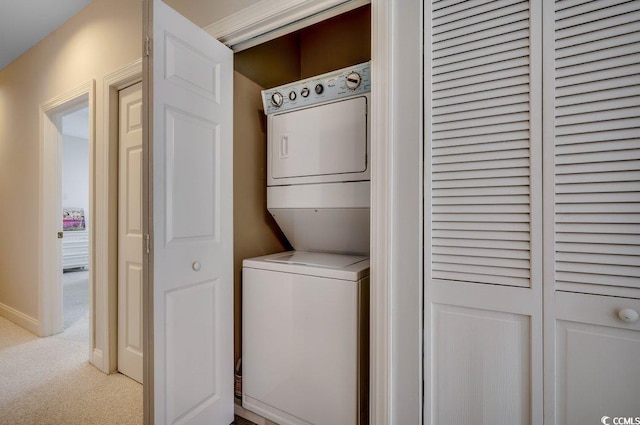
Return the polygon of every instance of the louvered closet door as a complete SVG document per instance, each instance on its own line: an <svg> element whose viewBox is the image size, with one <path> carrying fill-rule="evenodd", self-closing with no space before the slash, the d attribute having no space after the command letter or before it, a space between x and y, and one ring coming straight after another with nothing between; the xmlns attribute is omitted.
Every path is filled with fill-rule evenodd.
<svg viewBox="0 0 640 425"><path fill-rule="evenodd" d="M545 229L545 266L549 293L545 299L546 314L555 326L546 336L548 373L556 378L547 383L545 390L550 394L546 407L547 423L562 425L597 423L604 417L640 417L640 322L621 319L618 315L624 308L640 312L640 1L603 0L589 1L573 1L545 2L545 60L545 97L545 165L546 221L555 225Z"/></svg>
<svg viewBox="0 0 640 425"><path fill-rule="evenodd" d="M458 1L425 1L425 186L426 190L425 245L425 425L540 424L542 419L541 156L541 3L525 1Z"/></svg>

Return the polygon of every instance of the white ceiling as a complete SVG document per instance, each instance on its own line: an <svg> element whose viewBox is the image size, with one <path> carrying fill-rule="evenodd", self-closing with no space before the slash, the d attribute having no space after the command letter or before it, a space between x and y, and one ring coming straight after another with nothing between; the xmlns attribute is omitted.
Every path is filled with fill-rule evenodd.
<svg viewBox="0 0 640 425"><path fill-rule="evenodd" d="M90 0L0 0L0 71L66 21L91 2Z"/></svg>

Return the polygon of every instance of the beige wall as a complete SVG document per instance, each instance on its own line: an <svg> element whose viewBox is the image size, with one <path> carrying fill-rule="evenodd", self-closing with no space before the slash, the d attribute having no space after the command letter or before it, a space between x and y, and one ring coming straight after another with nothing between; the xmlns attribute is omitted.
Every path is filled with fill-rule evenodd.
<svg viewBox="0 0 640 425"><path fill-rule="evenodd" d="M235 70L265 88L273 87L299 80L300 76L300 41L299 33L296 32L256 46L252 48L239 52L234 55L234 66Z"/></svg>
<svg viewBox="0 0 640 425"><path fill-rule="evenodd" d="M255 4L262 0L164 0L164 2L200 27L205 27L221 19L231 15Z"/></svg>
<svg viewBox="0 0 640 425"><path fill-rule="evenodd" d="M234 76L234 247L234 319L235 355L236 361L241 353L241 281L242 259L250 258L286 250L286 240L266 208L266 136L265 132L266 118L263 112L260 94L262 88L247 78L236 72Z"/></svg>
<svg viewBox="0 0 640 425"><path fill-rule="evenodd" d="M319 23L311 27L306 28L300 31L300 78L303 79L349 66L369 61L371 57L371 7L367 5Z"/></svg>
<svg viewBox="0 0 640 425"><path fill-rule="evenodd" d="M366 5L346 13L240 52L234 54L234 66L237 71L265 88L269 88L311 77L345 67L369 61L371 57L371 6Z"/></svg>
<svg viewBox="0 0 640 425"><path fill-rule="evenodd" d="M140 58L141 25L142 21L141 2L128 0L95 0L84 9L14 62L0 72L0 314L3 306L7 306L38 320L38 260L37 256L39 241L38 227L39 219L39 105L57 96L94 79L96 83L96 143L100 142L103 130L102 113L102 83L104 76Z"/></svg>

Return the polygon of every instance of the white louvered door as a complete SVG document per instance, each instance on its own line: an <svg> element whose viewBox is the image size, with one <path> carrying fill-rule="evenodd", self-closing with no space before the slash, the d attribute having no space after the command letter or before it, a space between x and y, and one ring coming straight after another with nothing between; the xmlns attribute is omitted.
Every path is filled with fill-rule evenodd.
<svg viewBox="0 0 640 425"><path fill-rule="evenodd" d="M542 299L541 246L542 238L541 169L541 7L540 3L516 0L463 2L442 0L425 3L425 165L426 213L425 230L425 424L540 424L542 420Z"/></svg>
<svg viewBox="0 0 640 425"><path fill-rule="evenodd" d="M519 424L572 425L592 423L613 423L612 418L640 418L640 324L633 312L640 312L640 0L531 0L479 1L425 0L425 424Z"/></svg>
<svg viewBox="0 0 640 425"><path fill-rule="evenodd" d="M589 423L614 423L602 417L640 418L640 321L623 320L618 316L621 310L628 309L640 312L640 2L619 0L545 2L545 77L545 131L544 136L545 166L545 221L554 224L545 228L545 313L548 325L545 329L546 374L555 377L545 383L545 424L574 425Z"/></svg>

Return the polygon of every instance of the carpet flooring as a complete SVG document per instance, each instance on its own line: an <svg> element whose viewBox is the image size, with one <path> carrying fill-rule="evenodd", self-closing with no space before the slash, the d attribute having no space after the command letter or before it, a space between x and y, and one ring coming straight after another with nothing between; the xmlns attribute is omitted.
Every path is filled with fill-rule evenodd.
<svg viewBox="0 0 640 425"><path fill-rule="evenodd" d="M121 374L105 375L88 363L89 351L88 271L74 271L63 274L64 306L64 329L62 333L46 338L40 338L0 316L0 425L138 425L143 423L142 400L142 385ZM249 421L237 416L232 425L254 425Z"/></svg>
<svg viewBox="0 0 640 425"><path fill-rule="evenodd" d="M62 277L63 281L63 329L65 330L81 320L88 319L89 288L88 281L88 276L89 272L84 270L75 270L65 272ZM87 327L87 340L88 338L88 325Z"/></svg>
<svg viewBox="0 0 640 425"><path fill-rule="evenodd" d="M40 424L44 425L75 424L133 425L142 424L142 385L121 374L105 375L88 363L89 353L88 281L88 271L63 274L64 308L64 332L50 337L40 338L0 316L0 425L23 425Z"/></svg>

